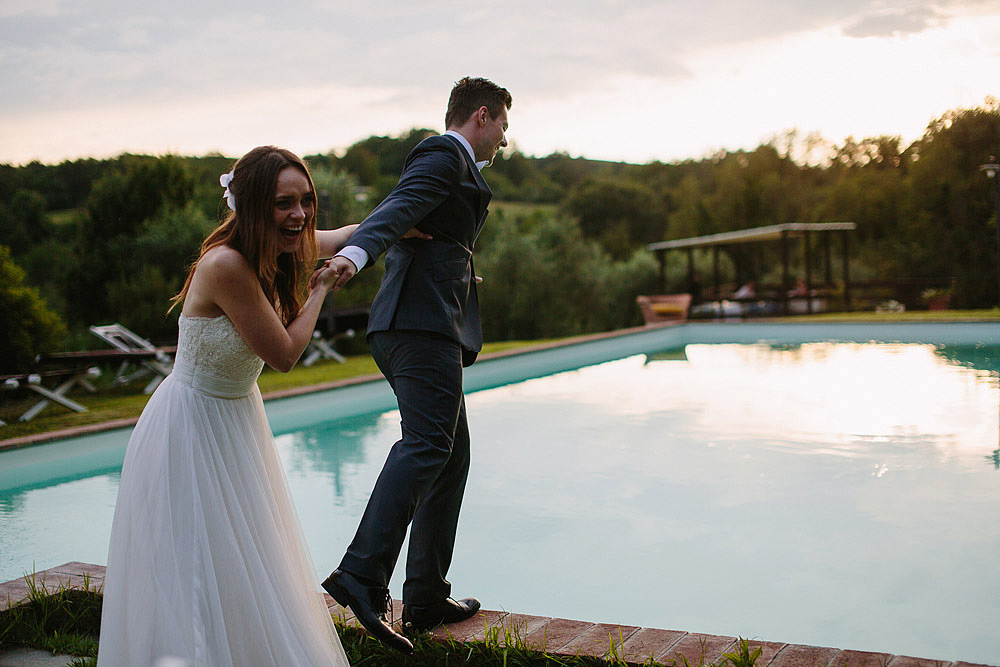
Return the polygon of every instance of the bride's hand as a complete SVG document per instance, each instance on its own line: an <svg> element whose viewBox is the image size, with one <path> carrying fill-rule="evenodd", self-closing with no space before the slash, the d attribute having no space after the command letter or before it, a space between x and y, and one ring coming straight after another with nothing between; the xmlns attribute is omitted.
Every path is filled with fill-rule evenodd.
<svg viewBox="0 0 1000 667"><path fill-rule="evenodd" d="M328 292L336 282L340 271L325 265L315 271L311 277L309 283L309 290L320 289Z"/></svg>

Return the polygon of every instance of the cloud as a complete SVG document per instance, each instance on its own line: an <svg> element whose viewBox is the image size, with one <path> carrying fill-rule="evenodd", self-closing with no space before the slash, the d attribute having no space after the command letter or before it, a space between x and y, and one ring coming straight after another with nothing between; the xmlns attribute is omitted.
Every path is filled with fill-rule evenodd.
<svg viewBox="0 0 1000 667"><path fill-rule="evenodd" d="M171 13L156 5L120 11L99 2L82 15L73 7L51 16L18 16L0 28L0 91L4 92L0 111L21 112L36 108L105 105L108 101L164 100L211 95L230 95L260 85L275 89L302 85L395 86L403 100L419 97L438 99L443 107L451 83L466 74L489 76L523 95L557 97L581 89L599 88L621 72L668 80L688 74L671 39L664 40L659 25L667 25L660 9L645 7L623 11L604 9L591 16L567 4L552 3L528 10L525 2L511 15L496 7L472 11L442 1L420 11L386 2L354 12L316 10L298 0L290 0L279 14L256 11L252 5L207 12L194 8Z"/></svg>
<svg viewBox="0 0 1000 667"><path fill-rule="evenodd" d="M55 16L59 14L60 7L62 3L61 0L6 0L0 6L0 18L9 18L21 16Z"/></svg>
<svg viewBox="0 0 1000 667"><path fill-rule="evenodd" d="M516 85L529 94L556 96L583 88L600 88L611 77L631 74L666 80L686 77L685 54L735 40L755 40L807 28L827 20L828 9L813 10L800 0L781 0L763 10L742 0L682 2L595 0L517 1L471 9L452 0L434 0L416 5L395 0L380 0L353 8L338 3L285 0L279 13L270 3L126 3L115 0L92 0L85 7L45 0L43 15L30 12L25 0L7 0L24 9L0 27L0 58L5 64L0 84L17 92L20 106L63 98L83 103L129 94L145 95L154 87L166 95L197 94L290 79L349 85L393 83L430 92L466 73L483 74ZM848 11L862 0L845 0L836 6Z"/></svg>
<svg viewBox="0 0 1000 667"><path fill-rule="evenodd" d="M939 25L943 22L944 17L933 8L925 7L918 7L913 9L899 10L891 10L864 16L843 28L843 32L846 36L858 38L877 37L895 37L922 32L927 29Z"/></svg>
<svg viewBox="0 0 1000 667"><path fill-rule="evenodd" d="M842 23L842 31L845 36L856 38L893 38L916 34L945 25L949 21L956 18L997 13L1000 9L1000 0L939 0L935 2L928 2L924 0L883 0L863 3L864 7L852 15L845 13L847 17Z"/></svg>
<svg viewBox="0 0 1000 667"><path fill-rule="evenodd" d="M799 91L827 71L821 87L847 86L872 71L892 70L897 81L900 55L880 49L884 39L853 39L848 37L919 34L921 39L944 31L926 29L937 23L950 30L971 14L986 20L965 29L948 49L976 64L981 44L996 44L988 13L1000 14L1000 0L860 0L818 3L813 0L777 0L764 4L735 0L517 0L473 7L455 0L343 2L339 0L232 1L174 0L168 4L99 0L77 3L54 0L0 0L0 115L0 127L29 118L46 118L65 126L60 138L71 139L70 129L97 132L91 145L115 141L113 128L126 112L141 115L129 128L130 146L142 147L142 127L160 128L172 146L196 150L184 137L222 136L226 125L215 125L219 112L248 131L260 132L279 122L275 114L312 124L317 142L338 146L361 137L343 132L394 133L416 125L440 129L450 85L463 75L487 76L513 92L516 136L530 150L574 150L579 119L642 126L653 116L700 121L711 103L727 109L735 99L745 100L743 112L766 107L767 133L796 123L794 115L815 104ZM739 127L725 110L713 130L712 145L730 145ZM613 156L619 144L611 137L602 154ZM811 65L805 75L791 66L806 61ZM186 108L206 108L205 116L183 113ZM643 155L662 155L651 144ZM101 118L115 118L114 124L94 123ZM981 88L970 84L964 99ZM846 68L844 55L857 55ZM25 135L11 125L11 136ZM121 142L101 153L118 151ZM938 112L951 102L938 101ZM819 35L824 47L813 49Z"/></svg>

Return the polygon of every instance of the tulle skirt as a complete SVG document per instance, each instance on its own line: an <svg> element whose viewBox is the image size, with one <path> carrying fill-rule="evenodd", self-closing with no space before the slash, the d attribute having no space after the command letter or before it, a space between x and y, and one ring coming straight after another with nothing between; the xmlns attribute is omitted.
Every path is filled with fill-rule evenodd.
<svg viewBox="0 0 1000 667"><path fill-rule="evenodd" d="M319 590L317 577L305 544L256 384L247 396L233 399L211 397L172 375L163 381L148 403L130 439L124 461L110 542L98 658L100 667L145 667L168 657L180 658L186 664L209 667L300 666L349 665Z"/></svg>

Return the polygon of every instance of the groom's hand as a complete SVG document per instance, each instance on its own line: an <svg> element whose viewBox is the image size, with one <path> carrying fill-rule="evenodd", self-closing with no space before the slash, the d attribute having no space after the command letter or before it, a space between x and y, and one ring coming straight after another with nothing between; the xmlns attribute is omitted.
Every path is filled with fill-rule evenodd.
<svg viewBox="0 0 1000 667"><path fill-rule="evenodd" d="M326 261L326 266L334 270L338 273L338 277L332 288L333 291L337 291L347 283L357 272L357 268L354 263L345 257L341 256L336 256Z"/></svg>
<svg viewBox="0 0 1000 667"><path fill-rule="evenodd" d="M420 231L417 227L413 227L407 232L403 236L403 238L416 238L426 240L431 240L433 239L432 235Z"/></svg>
<svg viewBox="0 0 1000 667"><path fill-rule="evenodd" d="M338 275L336 270L324 264L324 265L314 272L309 281L309 290L321 289L324 290L324 294L331 289Z"/></svg>

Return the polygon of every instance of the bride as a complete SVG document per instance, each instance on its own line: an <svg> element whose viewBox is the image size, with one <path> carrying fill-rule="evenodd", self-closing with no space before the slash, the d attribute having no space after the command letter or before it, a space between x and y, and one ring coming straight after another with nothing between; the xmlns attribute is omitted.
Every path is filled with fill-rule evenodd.
<svg viewBox="0 0 1000 667"><path fill-rule="evenodd" d="M306 549L256 383L264 362L283 373L292 368L309 342L325 297L338 275L324 267L305 280L318 255L330 256L343 245L355 225L327 231L315 230L316 196L310 174L301 159L286 150L267 146L249 151L221 181L231 211L202 244L201 251L173 305L183 302L174 370L153 394L133 431L126 452L112 528L105 585L98 661L101 667L144 667L170 657L197 666L348 666L348 661L318 587L316 572Z"/></svg>

